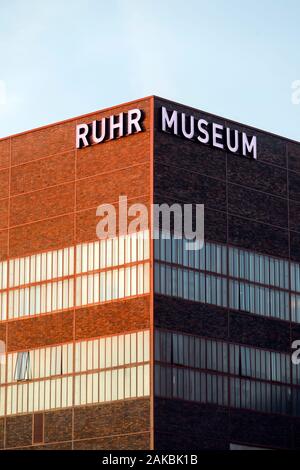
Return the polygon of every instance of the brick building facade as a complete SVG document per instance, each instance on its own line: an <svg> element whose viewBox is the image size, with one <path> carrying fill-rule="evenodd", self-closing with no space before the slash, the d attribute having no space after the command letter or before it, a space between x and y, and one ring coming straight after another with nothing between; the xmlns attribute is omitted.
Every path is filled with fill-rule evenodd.
<svg viewBox="0 0 300 470"><path fill-rule="evenodd" d="M300 224L300 144L156 97L150 97L6 138L0 141L0 337L6 348L6 362L0 366L0 448L11 449L228 449L237 445L278 448L299 448L300 412L300 372L290 361L292 340L300 338ZM117 205L120 195L128 196L128 203L199 203L205 205L205 245L198 255L187 255L184 244L176 241L150 241L149 231L126 237L118 235L112 242L98 240L96 234L96 208L101 204ZM186 138L161 129L161 107L238 130L257 137L257 157L253 158L197 142L197 138ZM76 148L75 126L133 110L140 109L143 113L142 131L82 148Z"/></svg>

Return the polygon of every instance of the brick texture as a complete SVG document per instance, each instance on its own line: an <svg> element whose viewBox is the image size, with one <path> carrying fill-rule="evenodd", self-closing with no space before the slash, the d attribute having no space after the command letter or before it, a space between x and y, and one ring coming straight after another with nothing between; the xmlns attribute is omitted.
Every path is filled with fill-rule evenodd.
<svg viewBox="0 0 300 470"><path fill-rule="evenodd" d="M10 448L28 446L32 444L32 414L28 415L16 416L11 417L7 417L6 422L6 448Z"/></svg>
<svg viewBox="0 0 300 470"><path fill-rule="evenodd" d="M62 411L48 412L44 413L44 438L45 444L47 443L63 441L72 441L72 410L60 410Z"/></svg>
<svg viewBox="0 0 300 470"><path fill-rule="evenodd" d="M0 260L67 247L79 242L96 240L96 226L99 220L96 216L96 209L99 204L114 204L118 210L119 195L127 195L130 203L143 203L149 207L151 190L150 151L150 98L135 102L80 117L0 140ZM134 448L145 449L150 447L150 399L138 399L121 402L53 411L45 411L39 420L44 422L44 442L33 444L37 437L33 435L32 414L8 417L5 432L4 419L0 420L0 447L37 450L66 449ZM0 339L8 341L8 352L20 351L82 339L150 328L150 294L134 298L81 308L74 308L63 311L0 323ZM80 150L75 149L75 128L77 123L86 122L127 111L136 107L143 109L145 117L143 125L144 131L140 133Z"/></svg>
<svg viewBox="0 0 300 470"><path fill-rule="evenodd" d="M180 111L191 113L191 108L158 98L147 98L138 101L97 112L0 140L0 260L61 248L96 239L96 207L101 204L117 204L120 195L127 195L132 203L140 202L149 207L153 193L154 202L205 203L205 239L248 248L259 252L300 261L300 230L299 226L300 184L299 144L257 130L259 159L255 162L185 140L160 132L156 122L151 130L152 105L157 119L160 105L165 104ZM231 441L286 448L299 447L299 419L285 416L266 416L259 413L231 410L181 401L156 399L153 407L152 397L44 412L44 442L33 446L32 414L12 416L0 420L0 447L22 449L150 449L153 440L152 417L155 425L155 448L163 450L228 449ZM8 351L17 351L82 339L152 328L152 307L154 303L154 325L158 327L288 352L291 338L299 339L299 326L209 305L155 295L148 295L39 316L0 323L0 339L8 340ZM78 150L75 146L75 124L124 112L133 107L140 107L145 112L144 132ZM213 119L211 115L192 109L195 116ZM214 117L213 121L228 125L226 119ZM250 131L247 127L234 123L236 129ZM154 149L154 163L150 152Z"/></svg>

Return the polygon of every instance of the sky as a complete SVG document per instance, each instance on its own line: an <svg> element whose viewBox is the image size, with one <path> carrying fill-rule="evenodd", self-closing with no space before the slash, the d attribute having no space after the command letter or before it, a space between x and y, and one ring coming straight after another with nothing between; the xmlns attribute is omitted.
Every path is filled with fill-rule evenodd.
<svg viewBox="0 0 300 470"><path fill-rule="evenodd" d="M300 141L300 0L209 0L25 0L0 1L0 138L47 124L153 94L160 96Z"/></svg>

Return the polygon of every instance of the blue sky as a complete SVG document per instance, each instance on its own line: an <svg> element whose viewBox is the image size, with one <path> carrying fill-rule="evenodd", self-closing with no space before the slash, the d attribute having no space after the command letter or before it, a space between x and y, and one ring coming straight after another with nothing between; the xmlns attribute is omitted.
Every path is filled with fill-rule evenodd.
<svg viewBox="0 0 300 470"><path fill-rule="evenodd" d="M148 95L155 94L295 139L300 141L300 104L292 104L292 83L300 78L300 2L296 0L252 0L248 2L237 0L150 0L25 0L12 0L0 3L0 137L15 133Z"/></svg>

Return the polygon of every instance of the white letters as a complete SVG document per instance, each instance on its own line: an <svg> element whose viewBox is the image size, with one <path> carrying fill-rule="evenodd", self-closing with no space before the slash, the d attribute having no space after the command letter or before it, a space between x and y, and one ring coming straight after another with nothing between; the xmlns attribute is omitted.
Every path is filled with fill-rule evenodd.
<svg viewBox="0 0 300 470"><path fill-rule="evenodd" d="M212 126L213 142L213 146L216 147L223 149L224 148L224 144L222 142L218 142L218 140L223 139L223 137L222 132L217 132L219 131L223 131L223 126L215 123L214 122Z"/></svg>
<svg viewBox="0 0 300 470"><path fill-rule="evenodd" d="M164 132L168 132L167 128L170 130L173 126L174 130L173 133L176 135L178 135L178 122L177 111L174 110L172 113L171 117L169 119L168 112L165 107L162 107L161 111L162 113L162 129Z"/></svg>
<svg viewBox="0 0 300 470"><path fill-rule="evenodd" d="M92 123L92 133L91 137L92 141L94 144L98 144L102 142L103 141L105 137L106 127L106 119L102 117L101 121L94 120ZM98 135L98 130L100 126L101 128L101 132L99 138Z"/></svg>
<svg viewBox="0 0 300 470"><path fill-rule="evenodd" d="M118 137L122 137L124 135L123 130L123 113L120 113L118 117L118 122L115 122L116 116L114 115L110 116L110 139L114 139L115 137L115 130L119 131L118 132Z"/></svg>
<svg viewBox="0 0 300 470"><path fill-rule="evenodd" d="M250 144L248 138L248 137L243 131L242 135L242 139L243 155L245 156L249 154L253 156L254 159L257 159L257 141L256 136L252 136L251 139Z"/></svg>
<svg viewBox="0 0 300 470"><path fill-rule="evenodd" d="M129 135L133 133L134 132L139 132L143 130L142 129L140 123L142 117L142 113L140 109L135 109L128 111L128 123L127 134ZM135 130L135 131L133 129L134 126Z"/></svg>
<svg viewBox="0 0 300 470"><path fill-rule="evenodd" d="M133 109L125 113L121 113L116 115L112 115L107 118L102 118L100 121L96 120L89 124L81 124L76 126L76 148L78 149L92 145L101 143L108 139L112 140L118 138L135 133L143 131L142 125L143 117L143 112L139 109Z"/></svg>
<svg viewBox="0 0 300 470"><path fill-rule="evenodd" d="M239 138L238 131L236 130L232 130L229 128L227 128L226 131L226 142L228 150L233 153L236 153L238 149L239 145ZM231 137L233 133L234 135L234 144L232 147L231 142Z"/></svg>
<svg viewBox="0 0 300 470"><path fill-rule="evenodd" d="M89 126L86 124L81 124L76 126L76 149L87 146L89 145L87 137L89 132Z"/></svg>
<svg viewBox="0 0 300 470"><path fill-rule="evenodd" d="M161 108L161 125L160 129L164 132L170 133L204 144L209 145L214 148L220 149L255 159L257 159L257 140L256 136L249 136L244 132L239 131L214 122L210 122L202 118L197 119L193 116L176 110L169 110L163 106Z"/></svg>
<svg viewBox="0 0 300 470"><path fill-rule="evenodd" d="M182 113L182 123L181 128L182 126L182 132L185 138L186 137L188 139L192 139L194 136L194 117L192 116L189 117L190 122L189 126L190 130L190 132L187 132L186 129L186 117L185 113Z"/></svg>
<svg viewBox="0 0 300 470"><path fill-rule="evenodd" d="M204 134L205 137L201 137L200 135L197 137L200 143L207 144L209 143L209 134L207 130L208 123L206 120L202 119L201 118L198 122L198 128L201 133ZM203 129L203 125L207 127Z"/></svg>

